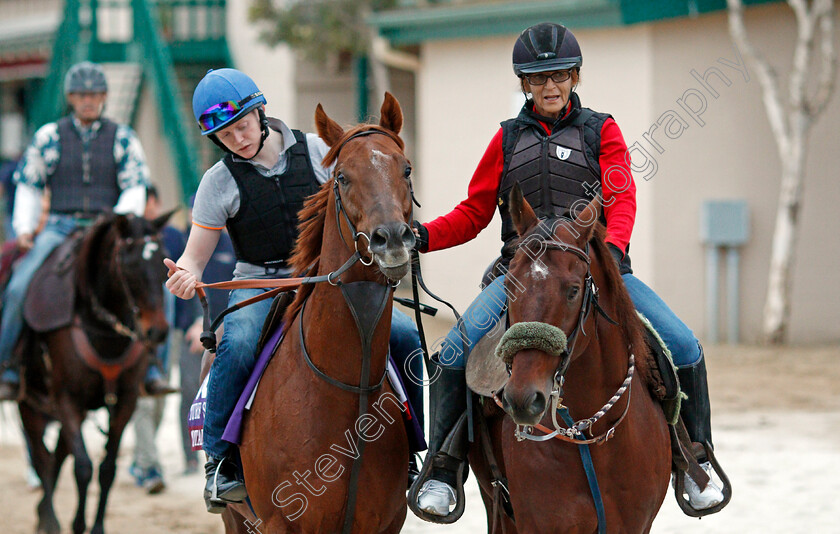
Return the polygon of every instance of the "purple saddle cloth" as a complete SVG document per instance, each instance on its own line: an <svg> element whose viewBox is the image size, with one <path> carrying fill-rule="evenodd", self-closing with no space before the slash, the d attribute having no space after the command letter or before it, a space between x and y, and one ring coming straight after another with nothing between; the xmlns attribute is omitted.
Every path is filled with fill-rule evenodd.
<svg viewBox="0 0 840 534"><path fill-rule="evenodd" d="M250 408L250 403L259 382L272 357L283 337L285 324L281 324L268 340L259 355L254 369L238 401L222 435L222 439L236 445L241 444L241 434L246 410ZM411 452L419 452L427 449L423 431L419 424L413 407L407 397L406 390L402 377L397 371L398 367L389 354L388 376L396 395L404 407L403 418ZM205 379L191 407L188 424L193 450L200 450L202 445L204 416L206 407L207 379Z"/></svg>

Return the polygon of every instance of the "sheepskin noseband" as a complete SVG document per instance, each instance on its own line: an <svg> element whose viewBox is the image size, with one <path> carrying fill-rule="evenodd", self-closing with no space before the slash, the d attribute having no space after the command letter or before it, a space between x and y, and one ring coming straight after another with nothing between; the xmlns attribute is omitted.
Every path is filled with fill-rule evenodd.
<svg viewBox="0 0 840 534"><path fill-rule="evenodd" d="M503 336L495 351L496 356L502 359L508 366L512 365L513 357L520 351L527 349L533 349L542 351L553 356L558 356L566 350L567 340L565 333L560 329L550 324L539 322L520 322L511 326Z"/></svg>

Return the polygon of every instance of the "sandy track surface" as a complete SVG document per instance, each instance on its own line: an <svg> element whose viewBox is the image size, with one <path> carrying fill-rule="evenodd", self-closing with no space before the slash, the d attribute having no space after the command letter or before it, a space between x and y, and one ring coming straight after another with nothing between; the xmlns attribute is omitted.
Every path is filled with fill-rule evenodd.
<svg viewBox="0 0 840 534"><path fill-rule="evenodd" d="M840 533L837 499L840 494L840 346L774 349L718 346L706 348L713 406L713 427L718 458L724 464L733 483L733 502L722 512L699 521L683 515L669 494L654 525L653 533ZM218 517L205 513L201 497L202 475L180 476L183 466L177 435L176 398L171 398L158 440L168 485L164 493L151 497L135 485L127 473L134 434L127 432L120 455L117 479L111 494L106 525L109 533L126 534L154 533L213 534L224 532ZM0 408L0 530L5 534L29 534L35 529L35 508L41 493L28 489L24 477L23 451L14 407L7 403ZM403 533L475 534L486 531L484 512L475 486L469 488L467 512L457 524L447 527L427 524L409 515ZM75 489L70 462L65 464L55 505L63 525L68 528L75 509ZM104 414L97 413L84 424L89 452L97 463L102 457L104 442L96 427L96 421L104 421ZM92 521L98 492L95 479L91 486L87 515Z"/></svg>

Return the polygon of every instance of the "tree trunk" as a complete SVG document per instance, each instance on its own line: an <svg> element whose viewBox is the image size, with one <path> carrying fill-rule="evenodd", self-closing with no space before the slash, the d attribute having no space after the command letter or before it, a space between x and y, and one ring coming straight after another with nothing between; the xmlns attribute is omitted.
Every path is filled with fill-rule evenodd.
<svg viewBox="0 0 840 534"><path fill-rule="evenodd" d="M768 285L763 316L762 334L765 342L771 344L781 344L786 343L790 318L794 260L799 228L799 214L802 200L805 156L809 121L801 111L791 118L792 133L787 153L780 153L782 164L782 178L773 237Z"/></svg>

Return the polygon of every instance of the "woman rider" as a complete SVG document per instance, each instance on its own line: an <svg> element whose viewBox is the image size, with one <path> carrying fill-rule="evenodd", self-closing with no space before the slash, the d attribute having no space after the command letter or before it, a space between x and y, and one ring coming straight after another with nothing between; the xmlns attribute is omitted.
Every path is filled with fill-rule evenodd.
<svg viewBox="0 0 840 534"><path fill-rule="evenodd" d="M196 193L192 215L193 224L184 253L176 263L169 259L164 260L172 275L166 285L170 292L181 298L191 298L224 228L228 229L236 256L235 280L287 277L292 271L286 264L297 236L297 215L306 197L316 192L332 172L320 164L330 147L317 135L293 130L280 120L265 116L266 99L251 78L238 70L226 68L209 71L196 87L193 97L193 111L203 136L207 136L227 154L204 174ZM268 299L241 309L224 317L224 330L210 371L202 446L209 457L205 467L207 480L204 495L208 512L221 513L228 502L240 502L247 496L244 484L236 478L233 445L221 439L227 422L256 363L256 349L262 326L272 302ZM392 317L390 345L392 354L401 369L410 354L419 348L419 336L416 327L408 317L395 309ZM263 293L263 289L237 289L230 292L229 306ZM413 404L422 410L422 390L408 392Z"/></svg>
<svg viewBox="0 0 840 534"><path fill-rule="evenodd" d="M692 332L651 289L633 275L628 254L637 203L626 144L618 126L610 115L583 108L574 90L580 80L581 50L573 33L560 24L540 23L523 31L513 45L513 68L527 99L518 116L504 122L492 139L469 184L468 197L447 214L425 224L414 223L421 252L444 249L470 241L489 224L497 205L502 219L502 259L506 262L513 258L513 244L517 236L508 211L508 195L514 184L519 182L526 198L541 218L563 215L575 202L601 195L607 244L618 265L633 304L652 322L672 352L683 390L690 396L682 405L682 414L693 442L711 442L710 413L703 350ZM417 507L435 515L446 516L455 502L453 459L439 450L447 434L465 408L465 357L457 325L448 335L437 357L442 366L439 380L445 381L433 390L437 417L432 423L428 459L435 458L430 477L420 489ZM486 286L463 316L471 347L498 322L506 300L503 285L504 275ZM685 485L692 507L706 509L723 501L721 490L711 482L702 493L688 476ZM540 171L541 161L547 161L550 186ZM478 319L490 313L496 314L492 321ZM704 459L703 465L708 471L711 467Z"/></svg>

